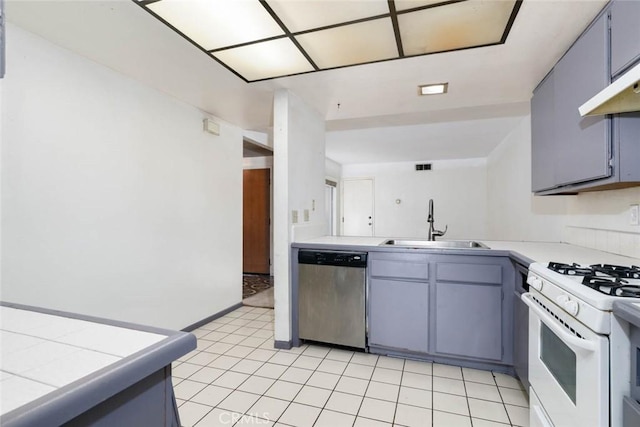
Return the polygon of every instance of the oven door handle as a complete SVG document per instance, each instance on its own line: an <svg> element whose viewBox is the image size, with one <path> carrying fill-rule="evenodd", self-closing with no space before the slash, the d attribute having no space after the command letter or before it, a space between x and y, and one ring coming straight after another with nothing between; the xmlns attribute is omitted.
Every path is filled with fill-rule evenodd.
<svg viewBox="0 0 640 427"><path fill-rule="evenodd" d="M597 348L596 343L591 341L579 338L567 332L563 326L561 325L551 317L533 301L530 293L525 293L520 297L528 307L536 314L539 319L566 343L588 352L595 352Z"/></svg>

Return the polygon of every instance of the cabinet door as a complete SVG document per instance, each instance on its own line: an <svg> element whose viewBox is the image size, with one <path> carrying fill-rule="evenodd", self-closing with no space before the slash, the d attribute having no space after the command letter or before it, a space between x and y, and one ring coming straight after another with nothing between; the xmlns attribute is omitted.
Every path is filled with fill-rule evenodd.
<svg viewBox="0 0 640 427"><path fill-rule="evenodd" d="M380 279L371 279L370 283L369 306L369 344L373 346L380 346L426 353L428 349L428 284L423 282L416 282Z"/></svg>
<svg viewBox="0 0 640 427"><path fill-rule="evenodd" d="M555 116L554 105L554 76L552 70L535 91L531 101L532 165L532 190L533 192L549 189L555 187L555 161L556 149L554 127Z"/></svg>
<svg viewBox="0 0 640 427"><path fill-rule="evenodd" d="M501 360L503 352L502 331L502 285L437 282L435 290L435 352L442 354L494 360Z"/></svg>
<svg viewBox="0 0 640 427"><path fill-rule="evenodd" d="M612 75L615 76L640 59L640 1L614 1L610 9L611 15L611 65Z"/></svg>
<svg viewBox="0 0 640 427"><path fill-rule="evenodd" d="M549 161L555 161L555 173L557 184L577 183L610 176L609 157L610 138L609 119L603 116L595 116L581 117L578 111L578 107L609 84L608 51L608 34L607 15L603 13L576 42L554 68L555 129L556 155Z"/></svg>

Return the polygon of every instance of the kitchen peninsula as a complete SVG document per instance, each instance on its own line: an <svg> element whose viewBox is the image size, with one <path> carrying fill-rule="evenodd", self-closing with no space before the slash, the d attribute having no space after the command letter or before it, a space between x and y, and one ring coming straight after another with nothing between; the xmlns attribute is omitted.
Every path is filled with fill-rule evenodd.
<svg viewBox="0 0 640 427"><path fill-rule="evenodd" d="M98 426L121 425L140 425L175 426L180 425L171 379L171 362L196 348L196 338L190 334L32 307L2 302L0 306L2 353L0 367L2 378L0 411L0 424L7 427L65 425L69 424Z"/></svg>

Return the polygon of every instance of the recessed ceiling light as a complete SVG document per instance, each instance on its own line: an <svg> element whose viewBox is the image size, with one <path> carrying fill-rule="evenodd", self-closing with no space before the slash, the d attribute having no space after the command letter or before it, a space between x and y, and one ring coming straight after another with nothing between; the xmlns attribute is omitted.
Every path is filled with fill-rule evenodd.
<svg viewBox="0 0 640 427"><path fill-rule="evenodd" d="M438 83L440 84L419 85L419 91L420 95L431 95L447 93L448 87L448 83Z"/></svg>

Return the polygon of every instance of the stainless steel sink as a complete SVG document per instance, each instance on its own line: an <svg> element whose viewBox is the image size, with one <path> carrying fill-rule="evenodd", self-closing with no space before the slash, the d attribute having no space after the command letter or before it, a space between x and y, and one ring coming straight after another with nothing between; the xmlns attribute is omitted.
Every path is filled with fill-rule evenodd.
<svg viewBox="0 0 640 427"><path fill-rule="evenodd" d="M442 241L416 240L392 239L388 239L379 246L392 246L416 248L452 249L489 249L489 247L479 242L473 241L457 241L452 240Z"/></svg>

